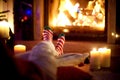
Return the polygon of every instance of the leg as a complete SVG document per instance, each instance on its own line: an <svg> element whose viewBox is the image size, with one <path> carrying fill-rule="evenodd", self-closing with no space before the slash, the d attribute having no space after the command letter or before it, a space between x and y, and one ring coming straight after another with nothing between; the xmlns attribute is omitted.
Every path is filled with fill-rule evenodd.
<svg viewBox="0 0 120 80"><path fill-rule="evenodd" d="M58 40L57 38L57 43L55 49L56 47L56 51L58 52L58 55L62 55L63 53L63 47L65 40L65 36L62 32L59 36Z"/></svg>
<svg viewBox="0 0 120 80"><path fill-rule="evenodd" d="M49 28L51 27L45 26L44 30L43 31L43 40L46 41L51 41L52 42L53 37L53 33L51 29Z"/></svg>

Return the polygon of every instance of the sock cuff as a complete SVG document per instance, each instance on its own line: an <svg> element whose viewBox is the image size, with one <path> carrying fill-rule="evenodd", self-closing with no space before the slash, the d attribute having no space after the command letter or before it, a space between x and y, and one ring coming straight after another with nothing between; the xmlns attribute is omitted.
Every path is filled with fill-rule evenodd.
<svg viewBox="0 0 120 80"><path fill-rule="evenodd" d="M44 29L47 30L51 30L52 32L52 30L49 26L45 26Z"/></svg>
<svg viewBox="0 0 120 80"><path fill-rule="evenodd" d="M66 36L64 35L66 34L62 33L60 34L59 34L58 38L62 36Z"/></svg>

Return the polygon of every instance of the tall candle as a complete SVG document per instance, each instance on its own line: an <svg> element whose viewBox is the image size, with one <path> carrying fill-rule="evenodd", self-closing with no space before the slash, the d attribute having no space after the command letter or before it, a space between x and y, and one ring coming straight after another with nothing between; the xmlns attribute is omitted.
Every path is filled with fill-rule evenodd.
<svg viewBox="0 0 120 80"><path fill-rule="evenodd" d="M26 52L26 46L21 44L18 44L14 46L14 53L22 53Z"/></svg>
<svg viewBox="0 0 120 80"><path fill-rule="evenodd" d="M96 70L100 69L100 56L99 51L96 50L96 49L92 49L94 50L90 51L90 69L92 70Z"/></svg>
<svg viewBox="0 0 120 80"><path fill-rule="evenodd" d="M7 22L5 21L0 21L0 37L3 38L9 38L9 26Z"/></svg>
<svg viewBox="0 0 120 80"><path fill-rule="evenodd" d="M103 49L99 49L99 51L101 55L101 67L106 67L104 68L110 67L111 55L111 49L105 48L101 48Z"/></svg>

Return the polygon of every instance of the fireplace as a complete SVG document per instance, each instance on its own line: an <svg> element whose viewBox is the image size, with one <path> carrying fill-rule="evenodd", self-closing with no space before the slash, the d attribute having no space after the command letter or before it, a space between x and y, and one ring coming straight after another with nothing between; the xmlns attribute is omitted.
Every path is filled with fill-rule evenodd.
<svg viewBox="0 0 120 80"><path fill-rule="evenodd" d="M106 26L107 19L106 14L106 0L49 0L48 5L48 13L46 13L48 16L48 25L53 29L54 33L54 39L56 39L59 33L65 33L66 37L66 39L71 40L94 40L105 41L107 40L107 36L106 31L107 33Z"/></svg>
<svg viewBox="0 0 120 80"><path fill-rule="evenodd" d="M96 40L100 41L102 40L107 42L108 43L116 43L116 39L115 36L117 35L112 35L112 33L117 34L120 29L118 28L116 28L116 0L34 0L32 10L33 8L33 28L30 28L33 36L33 40L41 40L42 38L42 34L44 26L48 25L49 26L53 29L54 33L54 39L56 39L57 38L59 33L64 32L67 40L90 40ZM17 31L21 29L18 28L22 28L18 23L19 22L19 18L15 14L15 34L17 37L17 39L21 39L21 36L19 35L23 34L24 35L21 31ZM60 18L57 17L61 14L60 13L64 14L64 16L62 21L58 21L56 20L61 20L61 16ZM16 5L14 12L15 13L18 15L20 13L18 13L19 9L16 9L15 9L17 6L18 8L18 5ZM62 8L67 6L68 8L66 8L62 10L61 11L60 3L62 6ZM69 10L70 9L72 9L74 14L75 15L72 15ZM101 10L100 3L101 1L102 5L102 12ZM60 24L60 22L63 22L65 23L64 24ZM32 36L28 34L25 36L30 36L30 37ZM68 5L69 3L70 7L68 7ZM64 19L66 21L68 22L64 22ZM28 30L27 32L29 33ZM17 3L19 3L18 1ZM119 17L118 15L117 17ZM30 25L29 23L28 25ZM97 8L99 9L96 9ZM24 29L24 26L23 28Z"/></svg>

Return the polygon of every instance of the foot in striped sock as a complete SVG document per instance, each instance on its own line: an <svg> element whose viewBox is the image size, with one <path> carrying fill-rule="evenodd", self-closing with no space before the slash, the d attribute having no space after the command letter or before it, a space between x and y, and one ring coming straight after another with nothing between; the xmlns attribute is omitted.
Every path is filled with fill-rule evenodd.
<svg viewBox="0 0 120 80"><path fill-rule="evenodd" d="M55 48L58 53L58 55L62 55L63 53L63 48L65 41L65 34L61 33L58 38L57 40L57 44L56 44Z"/></svg>
<svg viewBox="0 0 120 80"><path fill-rule="evenodd" d="M46 41L52 41L53 37L53 32L50 27L46 26L45 25L43 32L43 40Z"/></svg>

